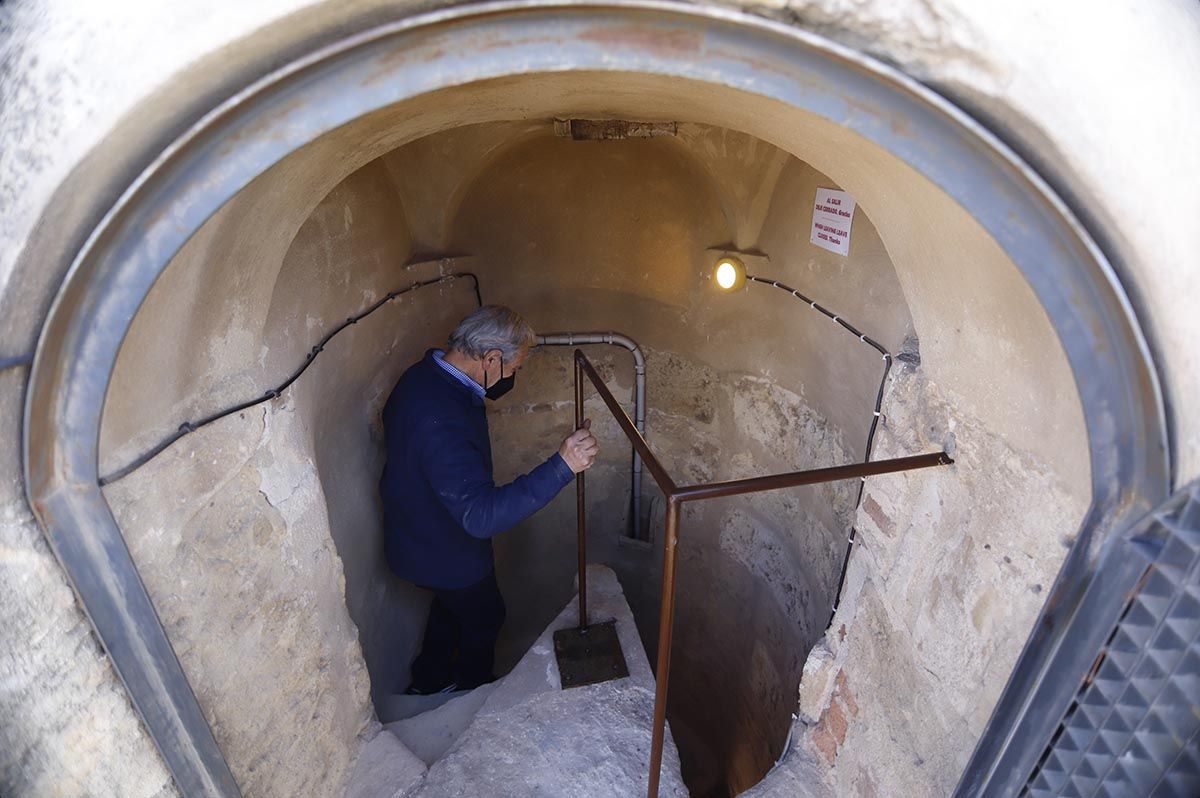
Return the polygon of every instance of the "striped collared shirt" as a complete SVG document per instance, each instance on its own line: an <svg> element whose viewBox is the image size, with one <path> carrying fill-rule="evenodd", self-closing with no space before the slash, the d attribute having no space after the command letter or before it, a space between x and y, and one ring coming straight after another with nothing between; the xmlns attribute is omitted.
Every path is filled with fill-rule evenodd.
<svg viewBox="0 0 1200 798"><path fill-rule="evenodd" d="M439 349L434 351L433 357L436 363L445 371L461 383L471 389L475 394L481 398L485 397L487 391L469 376L454 366L444 360L445 352Z"/></svg>

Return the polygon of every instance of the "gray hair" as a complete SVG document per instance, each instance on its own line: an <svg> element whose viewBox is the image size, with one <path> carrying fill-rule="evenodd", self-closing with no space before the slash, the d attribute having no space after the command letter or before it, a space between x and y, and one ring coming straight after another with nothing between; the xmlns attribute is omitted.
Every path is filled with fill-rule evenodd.
<svg viewBox="0 0 1200 798"><path fill-rule="evenodd" d="M511 362L523 348L534 346L537 337L533 327L518 314L506 306L488 305L480 308L463 319L449 337L447 343L449 349L456 350L473 358L482 358L488 351L501 350L503 362Z"/></svg>

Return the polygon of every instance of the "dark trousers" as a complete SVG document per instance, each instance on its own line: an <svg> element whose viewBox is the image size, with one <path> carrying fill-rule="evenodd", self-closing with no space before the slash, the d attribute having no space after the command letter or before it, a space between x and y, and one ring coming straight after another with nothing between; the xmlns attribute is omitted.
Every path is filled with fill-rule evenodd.
<svg viewBox="0 0 1200 798"><path fill-rule="evenodd" d="M412 665L412 685L422 691L436 691L453 681L460 689L472 689L493 679L494 653L495 644L505 617L505 605L493 572L480 581L467 587L455 589L435 589L420 654Z"/></svg>

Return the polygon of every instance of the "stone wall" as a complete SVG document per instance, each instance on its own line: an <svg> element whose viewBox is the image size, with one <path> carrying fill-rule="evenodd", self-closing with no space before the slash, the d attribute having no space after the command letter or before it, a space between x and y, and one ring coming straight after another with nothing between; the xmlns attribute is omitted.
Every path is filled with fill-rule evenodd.
<svg viewBox="0 0 1200 798"><path fill-rule="evenodd" d="M403 688L424 624L425 594L391 576L383 559L377 484L382 465L380 410L398 376L475 304L468 281L433 286L399 298L339 335L282 398L200 430L105 492L218 739L242 787L264 795L337 794L374 719L367 686L389 695ZM122 355L105 429L107 452L128 453L164 428L164 415L207 413L238 399L260 396L304 362L309 350L326 332L389 292L438 275L440 263L404 267L412 252L401 201L378 161L353 173L316 204L289 242L279 237L286 223L259 232L273 205L265 200L298 178L287 163L217 215L177 258L153 292ZM282 748L268 729L293 729L297 737ZM171 583L177 573L195 573L184 585Z"/></svg>
<svg viewBox="0 0 1200 798"><path fill-rule="evenodd" d="M890 381L876 451L880 458L937 448L951 434L957 440L956 464L948 468L870 478L856 522L859 534L841 605L826 636L806 663L800 689L799 746L811 745L831 769L839 795L945 795L952 791L972 749L962 741L977 740L1016 660L1032 619L1040 608L1087 503L1041 460L1015 448L981 420L959 411L919 367L901 366Z"/></svg>
<svg viewBox="0 0 1200 798"><path fill-rule="evenodd" d="M14 470L0 482L0 719L0 788L6 796L45 796L49 798L118 795L134 798L173 798L178 792L143 727L37 524L25 505ZM0 414L9 430L15 428L19 405L21 372L0 373Z"/></svg>
<svg viewBox="0 0 1200 798"><path fill-rule="evenodd" d="M329 530L345 569L346 605L358 628L374 696L396 693L408 684L408 668L423 632L428 595L392 576L384 558L378 482L383 466L383 431L378 417L397 378L430 347L440 345L459 318L476 306L471 282L464 280L428 286L397 298L337 336L315 365L293 388L297 413L306 420L312 435L311 464L316 470L328 510ZM327 332L390 292L439 275L446 268L440 263L409 264L414 249L406 221L406 206L379 160L352 173L315 207L285 254L264 326L263 345L273 359L302 364L309 348Z"/></svg>
<svg viewBox="0 0 1200 798"><path fill-rule="evenodd" d="M252 408L194 433L130 476L104 490L141 575L204 712L244 794L265 796L340 795L363 736L370 731L373 717L357 631L346 610L341 564L329 534L321 484L311 464L312 431L287 399L277 406Z"/></svg>

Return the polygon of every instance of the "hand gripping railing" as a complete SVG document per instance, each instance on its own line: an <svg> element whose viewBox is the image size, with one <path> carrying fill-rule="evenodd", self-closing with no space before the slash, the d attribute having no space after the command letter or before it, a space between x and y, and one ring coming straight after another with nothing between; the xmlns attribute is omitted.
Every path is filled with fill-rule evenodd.
<svg viewBox="0 0 1200 798"><path fill-rule="evenodd" d="M675 553L678 537L680 505L684 502L731 496L950 464L954 462L948 454L940 452L901 458L681 487L676 485L624 409L617 401L582 351L577 349L574 354L575 372L575 419L577 428L583 425L583 377L588 378L664 495L666 502L663 567L656 676L656 689L649 776L647 794L649 798L657 798L664 741L675 597ZM580 629L587 628L585 476L582 471L576 477Z"/></svg>

